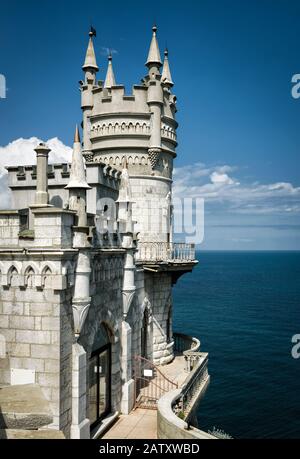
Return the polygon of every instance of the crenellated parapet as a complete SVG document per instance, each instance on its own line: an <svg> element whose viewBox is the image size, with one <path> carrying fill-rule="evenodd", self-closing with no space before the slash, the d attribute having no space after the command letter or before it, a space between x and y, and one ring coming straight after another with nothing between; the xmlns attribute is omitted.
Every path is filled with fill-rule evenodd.
<svg viewBox="0 0 300 459"><path fill-rule="evenodd" d="M171 91L173 84L169 67L167 50L162 64L156 34L157 29L154 25L152 39L146 64L148 72L139 85L134 85L131 94L127 94L123 85L117 84L112 64L112 56L108 55L108 66L105 81L91 82L85 78L85 82L81 82L81 105L83 112L83 154L88 162L99 161L103 156L113 158L112 163L117 166L120 155L129 158L134 153L140 154L147 159L151 169L135 171L133 173L156 175L162 175L159 164L166 161L166 154L171 161L176 155L177 139L176 130L178 125L175 119L176 109L176 97ZM162 74L159 70L163 64Z"/></svg>

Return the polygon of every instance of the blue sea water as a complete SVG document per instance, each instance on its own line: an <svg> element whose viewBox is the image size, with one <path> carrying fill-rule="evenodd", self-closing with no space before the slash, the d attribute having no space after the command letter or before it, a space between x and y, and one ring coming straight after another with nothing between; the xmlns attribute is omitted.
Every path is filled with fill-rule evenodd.
<svg viewBox="0 0 300 459"><path fill-rule="evenodd" d="M300 438L300 359L293 359L291 355L291 339L294 334L300 334L300 252L197 252L199 263L191 274L186 274L178 280L174 290L174 330L198 337L201 342L201 350L209 352L209 372L211 376L211 382L203 400L199 404L197 414L199 427L205 430L215 427L223 430L235 438Z"/></svg>

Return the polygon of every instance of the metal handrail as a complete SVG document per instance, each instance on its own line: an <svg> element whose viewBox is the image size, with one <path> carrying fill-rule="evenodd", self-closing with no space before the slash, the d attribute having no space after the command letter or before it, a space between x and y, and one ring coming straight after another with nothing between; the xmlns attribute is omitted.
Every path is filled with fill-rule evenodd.
<svg viewBox="0 0 300 459"><path fill-rule="evenodd" d="M163 373L162 372L154 363L144 357L137 355L135 355L134 358L136 360L144 361L145 362L148 364L158 372L159 372L162 377L170 383L176 388L178 388L178 387L177 383L176 383L170 379Z"/></svg>

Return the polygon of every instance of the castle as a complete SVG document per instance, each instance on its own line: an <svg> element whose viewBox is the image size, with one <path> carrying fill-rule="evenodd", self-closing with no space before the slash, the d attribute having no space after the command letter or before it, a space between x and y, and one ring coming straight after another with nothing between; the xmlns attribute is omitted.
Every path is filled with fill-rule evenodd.
<svg viewBox="0 0 300 459"><path fill-rule="evenodd" d="M166 49L162 63L156 33L158 29L154 28L146 65L147 73L139 85L134 85L132 94L126 96L124 86L117 84L110 54L105 81L98 81L92 30L83 67L84 80L80 82L82 116L82 144L76 127L71 164L48 164L49 148L43 142L35 147L37 162L34 166L8 167L8 180L12 195L12 209L0 211L0 278L1 282L0 325L0 386L23 384L38 384L50 405L53 416L51 428L63 431L67 438L90 438L92 431L112 412L127 414L134 408L137 396L134 365L135 356L158 365L167 365L174 359L174 342L172 328L172 286L181 275L192 270L196 263L193 244L172 242L172 172L176 146L176 97L172 92L173 84Z"/></svg>

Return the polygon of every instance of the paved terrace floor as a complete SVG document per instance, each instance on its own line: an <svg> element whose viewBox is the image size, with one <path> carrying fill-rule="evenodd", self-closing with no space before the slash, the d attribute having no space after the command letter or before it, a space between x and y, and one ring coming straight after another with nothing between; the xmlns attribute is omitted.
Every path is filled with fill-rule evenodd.
<svg viewBox="0 0 300 459"><path fill-rule="evenodd" d="M115 423L101 438L106 439L157 439L157 410L137 408L128 415L121 415ZM184 357L181 355L175 357L175 359L168 365L158 367L164 374L167 377L181 386L188 375L184 370Z"/></svg>

